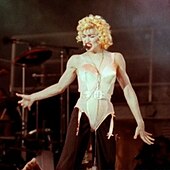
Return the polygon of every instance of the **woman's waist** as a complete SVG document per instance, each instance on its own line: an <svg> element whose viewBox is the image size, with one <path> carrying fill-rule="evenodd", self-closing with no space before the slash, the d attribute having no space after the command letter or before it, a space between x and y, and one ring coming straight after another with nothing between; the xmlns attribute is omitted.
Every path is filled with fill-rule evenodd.
<svg viewBox="0 0 170 170"><path fill-rule="evenodd" d="M110 100L111 98L111 94L104 92L101 90L98 89L93 91L88 90L86 91L80 92L80 98L82 99L86 99L87 100L91 98L99 100Z"/></svg>

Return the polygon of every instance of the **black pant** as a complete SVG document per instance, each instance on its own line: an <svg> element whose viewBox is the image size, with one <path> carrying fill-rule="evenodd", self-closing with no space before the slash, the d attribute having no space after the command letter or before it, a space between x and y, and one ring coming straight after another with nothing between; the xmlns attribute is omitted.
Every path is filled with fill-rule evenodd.
<svg viewBox="0 0 170 170"><path fill-rule="evenodd" d="M88 145L91 133L91 130L89 122L88 117L83 113L80 120L80 124L79 133L76 137L76 133L78 125L78 108L75 108L72 113L70 122L68 128L65 142L63 150L60 159L56 168L56 170L80 170L81 164L86 150ZM114 170L115 164L115 151L116 153L115 146L115 140L114 136L109 139L107 139L107 134L109 130L110 122L110 116L108 116L103 122L97 130L96 133L96 144L97 166L98 170Z"/></svg>

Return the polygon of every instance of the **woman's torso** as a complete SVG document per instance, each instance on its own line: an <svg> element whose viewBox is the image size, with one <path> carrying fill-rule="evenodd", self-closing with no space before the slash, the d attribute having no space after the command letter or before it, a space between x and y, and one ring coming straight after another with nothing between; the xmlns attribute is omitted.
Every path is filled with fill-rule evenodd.
<svg viewBox="0 0 170 170"><path fill-rule="evenodd" d="M116 81L116 67L114 59L115 58L114 53L106 53L103 59L100 64L100 68L96 68L95 64L88 55L80 55L78 60L79 60L77 69L78 89L80 93L80 97L77 102L76 107L78 107L81 112L85 112L89 119L91 127L96 130L102 122L107 116L109 114L110 114L114 113L114 109L112 104L110 100L113 93L115 81Z"/></svg>

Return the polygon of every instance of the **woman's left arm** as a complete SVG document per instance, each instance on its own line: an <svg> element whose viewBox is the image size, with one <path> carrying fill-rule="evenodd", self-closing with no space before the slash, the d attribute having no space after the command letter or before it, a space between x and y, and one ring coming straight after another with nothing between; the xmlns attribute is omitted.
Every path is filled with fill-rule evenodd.
<svg viewBox="0 0 170 170"><path fill-rule="evenodd" d="M135 132L134 139L136 139L138 135L139 135L144 142L150 145L151 144L153 144L154 139L150 136L152 136L152 134L145 131L145 126L141 113L139 106L138 100L135 92L132 86L126 71L126 65L125 61L123 57L120 53L116 53L115 56L115 63L117 66L117 79L123 91L125 98L132 113L137 123L137 127Z"/></svg>

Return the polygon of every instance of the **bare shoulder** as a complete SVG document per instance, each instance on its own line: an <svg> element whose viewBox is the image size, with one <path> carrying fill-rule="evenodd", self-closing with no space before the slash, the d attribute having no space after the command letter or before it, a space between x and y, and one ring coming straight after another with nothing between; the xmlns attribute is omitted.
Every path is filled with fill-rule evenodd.
<svg viewBox="0 0 170 170"><path fill-rule="evenodd" d="M115 63L120 67L121 67L125 68L125 64L126 66L125 61L125 60L122 54L118 52L114 52L111 54L114 54Z"/></svg>
<svg viewBox="0 0 170 170"><path fill-rule="evenodd" d="M76 55L73 55L69 58L67 63L67 67L73 67L77 68L78 63L79 65L79 60L80 56L79 58L80 55L78 54L74 54Z"/></svg>
<svg viewBox="0 0 170 170"><path fill-rule="evenodd" d="M124 58L122 54L118 52L113 52L111 53L115 56L115 60L124 60Z"/></svg>
<svg viewBox="0 0 170 170"><path fill-rule="evenodd" d="M74 60L74 62L78 60L78 57L81 55L75 54L71 56L68 61L69 61L73 62Z"/></svg>

